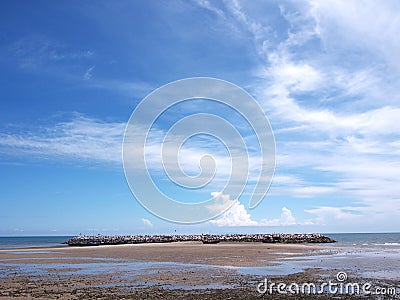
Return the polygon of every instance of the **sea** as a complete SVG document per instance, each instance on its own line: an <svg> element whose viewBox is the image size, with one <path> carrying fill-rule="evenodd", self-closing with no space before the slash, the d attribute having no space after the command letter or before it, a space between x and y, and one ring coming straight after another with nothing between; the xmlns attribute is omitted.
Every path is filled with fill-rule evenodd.
<svg viewBox="0 0 400 300"><path fill-rule="evenodd" d="M328 246L367 248L382 249L393 248L400 248L400 233L325 233L325 235L332 238L338 242ZM0 249L5 249L39 247L65 247L64 241L65 242L72 237L70 236L34 236L22 237L0 237Z"/></svg>
<svg viewBox="0 0 400 300"><path fill-rule="evenodd" d="M400 248L400 233L395 233L325 233L324 235L328 236L337 241L338 242L330 245L334 246L345 247L368 248L377 249Z"/></svg>
<svg viewBox="0 0 400 300"><path fill-rule="evenodd" d="M17 237L0 237L0 249L15 249L20 248L43 247L64 247L68 245L62 244L72 237L70 236L29 236L25 237L19 236Z"/></svg>

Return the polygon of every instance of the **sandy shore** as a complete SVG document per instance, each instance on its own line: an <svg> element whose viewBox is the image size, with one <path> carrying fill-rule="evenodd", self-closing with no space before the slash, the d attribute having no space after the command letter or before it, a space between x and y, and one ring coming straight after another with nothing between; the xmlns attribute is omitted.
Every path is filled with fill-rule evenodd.
<svg viewBox="0 0 400 300"><path fill-rule="evenodd" d="M319 282L324 278L335 279L337 271L335 265L356 263L357 256L364 263L366 259L355 255L346 262L345 257L337 256L343 249L322 245L300 244L226 243L207 245L195 242L177 242L179 243L76 247L43 248L0 250L0 298L5 299L25 298L62 299L241 299L258 299L263 296L257 291L257 285L265 278L278 282ZM395 278L388 280L373 280L374 284L398 287L399 281ZM367 280L354 273L348 268L349 275L361 282ZM385 262L388 267L393 266L398 257L394 254L393 259ZM317 298L332 299L330 294L312 295ZM288 295L273 294L273 299L286 299ZM373 267L378 269L383 264L378 259ZM344 299L350 298L360 299L360 296L342 296L338 297ZM291 297L301 298L298 294Z"/></svg>
<svg viewBox="0 0 400 300"><path fill-rule="evenodd" d="M34 259L36 263L52 263L56 262L83 263L88 261L80 259L84 257L93 259L100 258L143 261L188 263L199 264L205 264L227 266L261 266L274 264L273 260L281 259L295 255L300 256L318 254L324 247L315 245L305 244L274 244L252 243L235 243L203 244L200 242L176 242L178 243L156 244L144 244L122 245L77 247L47 248L0 250L0 259L14 259L16 263L23 261L26 262L34 262L30 258Z"/></svg>

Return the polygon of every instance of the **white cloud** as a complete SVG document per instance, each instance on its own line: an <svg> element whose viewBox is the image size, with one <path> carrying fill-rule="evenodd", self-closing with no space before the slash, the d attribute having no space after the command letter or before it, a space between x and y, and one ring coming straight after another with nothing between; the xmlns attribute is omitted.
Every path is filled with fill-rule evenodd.
<svg viewBox="0 0 400 300"><path fill-rule="evenodd" d="M122 164L122 148L123 136L126 124L121 122L107 122L97 119L90 118L76 112L65 121L52 122L43 126L38 125L30 127L10 127L8 132L0 133L0 153L12 157L22 157L30 159L51 159L61 161L76 161L116 164ZM197 185L198 181L203 183L205 178L210 178L211 184L206 186L204 191L209 192L213 190L222 190L231 177L233 186L242 187L246 183L240 176L231 176L232 170L230 154L235 153L232 149L230 153L220 145L221 151L218 151L213 143L196 142L188 143L181 147L178 153L171 153L179 158L177 166L168 160L162 161L161 148L166 153L176 151L167 143L163 143L166 132L162 130L151 130L145 149L147 166L154 176L165 175L164 170L166 169L174 175L173 179L182 184L190 186ZM250 158L250 169L241 157L242 164L236 166L237 173L244 174L250 173L250 179L254 181L258 179L258 167L261 159L256 155ZM203 176L195 177L186 174L200 173L200 163L202 156L211 154L215 161L216 170L205 170L203 165ZM131 154L140 147L133 145ZM160 177L155 177L156 182Z"/></svg>
<svg viewBox="0 0 400 300"><path fill-rule="evenodd" d="M257 222L252 220L250 215L246 210L243 204L241 204L238 200L234 200L233 199L234 203L230 209L221 215L221 216L214 220L209 221L209 222L218 226L226 226L230 227L235 226L257 226L258 224Z"/></svg>
<svg viewBox="0 0 400 300"><path fill-rule="evenodd" d="M304 1L280 4L281 15L288 21L286 34L282 34L277 27L268 27L262 19L262 6L256 13L243 3L235 2L227 7L235 15L238 22L246 27L252 35L256 49L263 63L256 68L257 83L253 89L268 115L275 130L277 145L277 177L271 188L271 195L289 196L295 198L313 197L320 200L320 206L306 211L331 224L337 219L369 223L368 219L375 219L373 212L388 216L400 209L399 187L400 135L399 79L400 61L397 56L400 51L400 41L397 37L400 29L400 17L397 13L400 7L397 1L378 2L370 1L348 1L344 2L330 1ZM337 207L324 205L324 201L332 203L331 197L348 199L348 205Z"/></svg>
<svg viewBox="0 0 400 300"><path fill-rule="evenodd" d="M80 114L75 114L71 120L62 122L56 123L51 126L31 128L29 129L23 128L17 133L0 133L0 152L7 155L32 157L36 156L41 158L56 159L75 159L87 161L93 161L109 163L121 163L121 147L123 135L125 127L125 123L111 122L104 122L99 120L86 117Z"/></svg>
<svg viewBox="0 0 400 300"><path fill-rule="evenodd" d="M246 176L249 190L254 188L258 181L266 181L270 178L260 178L259 170L261 163L261 155L255 151L238 151L235 146L227 148L224 143L224 139L218 140L212 138L208 139L192 140L183 135L173 135L167 143L164 139L167 132L160 129L153 128L147 137L147 141L145 149L145 155L146 165L151 172L151 175L159 176L184 186L197 187L202 186L201 190L210 193L216 190L223 191L229 181L232 193L241 191L246 184ZM125 152L127 156L133 154L138 155L136 142L132 142L132 144L127 146L130 150ZM145 129L137 127L132 129L140 132ZM212 158L205 163L204 157ZM131 165L132 171L139 166ZM231 139L228 141L235 145L235 140ZM236 161L234 168L234 173L233 168L232 161ZM248 161L244 158L248 155ZM177 143L181 147L176 147ZM181 146L180 141L184 142ZM136 136L133 132L132 136Z"/></svg>
<svg viewBox="0 0 400 300"><path fill-rule="evenodd" d="M391 228L395 228L399 225L398 218L400 211L399 205L392 205L397 201L384 201L388 199L383 199L382 203L377 203L373 206L356 205L336 207L330 206L322 206L305 211L315 216L315 224L322 226L331 226L329 227L349 232L353 232L356 230L360 230L374 232L384 231L388 230L388 221L389 219ZM388 206L391 202L392 207L389 211Z"/></svg>
<svg viewBox="0 0 400 300"><path fill-rule="evenodd" d="M219 226L235 227L236 226L285 226L310 224L309 220L305 223L298 223L293 216L291 210L285 207L282 208L281 214L280 218L270 220L266 219L262 219L261 221L256 221L252 219L250 214L247 211L244 205L237 200L230 200L228 195L224 195L220 193L213 193L213 197L217 197L225 203L228 201L234 203L229 210L228 210L220 216L213 220L209 221L209 223Z"/></svg>
<svg viewBox="0 0 400 300"><path fill-rule="evenodd" d="M84 80L90 80L92 77L92 72L95 67L95 65L92 66L86 70L85 74L84 75Z"/></svg>
<svg viewBox="0 0 400 300"><path fill-rule="evenodd" d="M77 63L84 61L92 60L95 56L93 51L89 50L81 50L71 49L63 43L41 35L29 35L15 42L9 46L9 51L11 52L11 56L19 66L21 69L37 72L49 72L60 73L55 71L60 69L60 62Z"/></svg>
<svg viewBox="0 0 400 300"><path fill-rule="evenodd" d="M318 87L323 83L323 76L320 72L310 65L306 63L294 63L286 60L280 61L282 57L277 58L269 58L273 61L273 66L267 70L267 76L271 76L281 85L293 91L310 91L314 90Z"/></svg>
<svg viewBox="0 0 400 300"><path fill-rule="evenodd" d="M146 227L153 228L154 226L151 221L145 218L142 218L141 220L142 222Z"/></svg>
<svg viewBox="0 0 400 300"><path fill-rule="evenodd" d="M296 221L292 214L291 210L290 210L285 207L283 207L281 213L281 215L279 219L268 220L264 219L259 223L259 225L274 226L283 226L296 225Z"/></svg>
<svg viewBox="0 0 400 300"><path fill-rule="evenodd" d="M97 89L99 88L104 89L122 94L131 98L134 97L144 97L148 94L155 89L155 87L146 82L136 81L108 79L103 79L97 78L90 81L90 86L91 86Z"/></svg>
<svg viewBox="0 0 400 300"><path fill-rule="evenodd" d="M358 209L353 207L334 207L322 206L315 209L304 210L307 212L313 214L317 216L316 221L320 224L325 226L327 222L331 222L344 221L349 219L353 222L356 217L360 217L361 216L356 213Z"/></svg>
<svg viewBox="0 0 400 300"><path fill-rule="evenodd" d="M208 206L207 208L210 212L215 213L220 212L224 210L228 207L232 208L225 213L227 213L235 206L238 204L241 205L237 200L231 200L229 195L222 194L221 192L212 192L211 195L212 196L214 200L213 204ZM237 210L242 211L242 207L238 209L234 209L235 211ZM242 216L239 216L240 219L242 219ZM244 206L242 204L243 208L244 210Z"/></svg>
<svg viewBox="0 0 400 300"><path fill-rule="evenodd" d="M220 17L225 19L225 15L223 11L217 7L211 4L210 1L206 0L196 0L197 5L206 9L214 13Z"/></svg>
<svg viewBox="0 0 400 300"><path fill-rule="evenodd" d="M295 176L291 175L282 175L278 173L279 174L275 174L273 178L273 184L280 186L278 185L296 184L301 183L302 181L301 179Z"/></svg>
<svg viewBox="0 0 400 300"><path fill-rule="evenodd" d="M93 79L93 71L97 65L92 63L96 60L96 54L90 50L82 50L78 51L70 49L62 43L41 35L33 35L21 39L10 45L9 50L11 53L10 57L14 59L21 69L36 73L47 73L53 76L62 77L68 80L72 80L79 85L83 78L85 85L97 89L101 88L115 92L131 98L134 97L143 97L154 89L155 87L145 82L140 81L103 78L97 77ZM76 67L70 69L71 64ZM91 67L86 67L91 64Z"/></svg>
<svg viewBox="0 0 400 300"><path fill-rule="evenodd" d="M370 1L337 1L330 0L326 1L310 1L311 5L311 13L316 22L317 30L326 47L341 47L345 49L354 48L372 52L370 55L382 55L388 64L393 64L400 69L400 63L398 59L398 54L400 51L400 42L398 38L398 31L400 27L400 18L398 14L400 7L399 1L386 1L382 2Z"/></svg>

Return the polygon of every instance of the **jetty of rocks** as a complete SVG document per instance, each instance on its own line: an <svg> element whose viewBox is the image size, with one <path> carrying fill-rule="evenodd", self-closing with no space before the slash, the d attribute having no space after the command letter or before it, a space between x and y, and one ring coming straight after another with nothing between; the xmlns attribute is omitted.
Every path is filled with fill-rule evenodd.
<svg viewBox="0 0 400 300"><path fill-rule="evenodd" d="M334 243L336 241L324 235L316 233L310 234L224 234L210 235L206 234L192 235L135 235L113 236L104 235L90 236L84 236L84 235L73 237L64 243L70 246L92 246L105 245L128 244L151 243L165 243L176 242L197 241L201 242L208 241L231 242L252 242L275 243Z"/></svg>

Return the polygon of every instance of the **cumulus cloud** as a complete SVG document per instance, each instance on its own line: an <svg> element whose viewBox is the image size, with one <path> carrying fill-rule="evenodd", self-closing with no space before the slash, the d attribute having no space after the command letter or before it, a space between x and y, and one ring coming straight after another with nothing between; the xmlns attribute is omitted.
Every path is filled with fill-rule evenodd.
<svg viewBox="0 0 400 300"><path fill-rule="evenodd" d="M243 204L242 204L237 200L230 200L228 195L224 195L220 193L213 193L213 196L216 197L225 203L228 202L234 202L230 209L217 218L208 222L212 224L219 226L225 226L229 227L242 226L285 226L311 224L309 221L302 223L296 222L291 210L285 207L282 207L280 218L272 219L273 220L264 219L257 221L253 220Z"/></svg>
<svg viewBox="0 0 400 300"><path fill-rule="evenodd" d="M242 204L237 200L230 200L228 195L224 195L220 193L212 193L213 197L217 198L222 206L222 208L226 207L227 201L231 206L232 204L231 208L216 219L209 221L209 222L218 226L257 226L258 224L257 222L252 220L250 215L245 208L243 204ZM219 209L216 206L215 209Z"/></svg>
<svg viewBox="0 0 400 300"><path fill-rule="evenodd" d="M264 219L259 223L260 225L273 226L284 226L295 225L297 224L295 219L292 214L291 210L290 210L284 206L281 211L281 215L280 218L276 219L268 220Z"/></svg>
<svg viewBox="0 0 400 300"><path fill-rule="evenodd" d="M236 204L240 203L236 200L231 200L229 195L226 195L219 192L212 192L211 195L212 196L214 200L213 204L207 207L210 212L215 213L222 211L228 207L231 207L231 210ZM241 211L241 208L238 209ZM244 210L244 205L243 208ZM230 211L226 212L227 213Z"/></svg>

